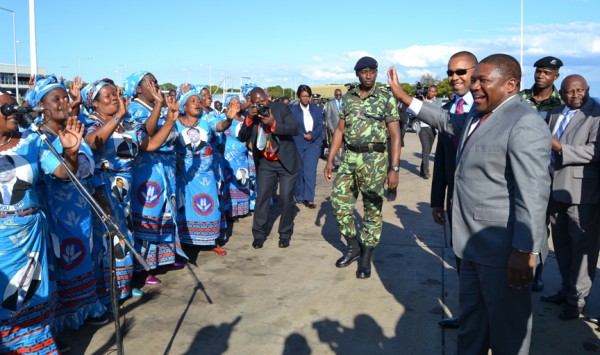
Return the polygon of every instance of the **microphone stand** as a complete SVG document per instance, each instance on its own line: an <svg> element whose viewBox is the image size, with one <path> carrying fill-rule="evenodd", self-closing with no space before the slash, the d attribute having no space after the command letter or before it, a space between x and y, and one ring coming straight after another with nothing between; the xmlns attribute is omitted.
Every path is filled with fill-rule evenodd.
<svg viewBox="0 0 600 355"><path fill-rule="evenodd" d="M29 115L20 115L29 126L32 131L38 135L52 153L58 160L80 193L86 200L107 228L105 235L108 239L110 264L109 267L111 278L111 287L110 292L113 311L117 352L118 355L124 355L123 342L120 326L116 276L116 264L112 242L115 236L119 238L119 241L124 242L136 259L146 271L151 270L149 266L141 255L135 251L133 246L125 235L120 230L114 221L101 207L87 190L76 176L67 166L62 156L54 147L46 135L31 118Z"/></svg>

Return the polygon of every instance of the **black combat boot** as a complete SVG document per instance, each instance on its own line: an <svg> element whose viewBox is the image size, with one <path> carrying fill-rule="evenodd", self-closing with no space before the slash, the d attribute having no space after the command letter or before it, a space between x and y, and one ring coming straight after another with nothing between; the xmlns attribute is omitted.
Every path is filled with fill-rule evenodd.
<svg viewBox="0 0 600 355"><path fill-rule="evenodd" d="M360 245L357 237L352 238L348 238L344 236L347 242L347 251L344 256L337 260L335 265L339 268L342 268L347 266L358 259L360 255L361 251Z"/></svg>
<svg viewBox="0 0 600 355"><path fill-rule="evenodd" d="M361 258L358 269L356 273L356 277L362 279L366 279L370 277L371 273L371 265L373 257L374 251L374 247L369 247L362 245L362 253Z"/></svg>

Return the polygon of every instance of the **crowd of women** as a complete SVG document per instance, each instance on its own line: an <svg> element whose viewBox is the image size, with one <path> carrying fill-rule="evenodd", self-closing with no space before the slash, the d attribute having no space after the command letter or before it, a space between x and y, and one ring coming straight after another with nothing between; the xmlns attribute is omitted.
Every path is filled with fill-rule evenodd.
<svg viewBox="0 0 600 355"><path fill-rule="evenodd" d="M0 265L0 290L2 297L0 312L0 353L26 353L51 354L68 348L57 341L63 328L78 329L83 323L106 324L111 310L110 255L114 255L115 272L117 281L116 295L120 300L143 295L143 291L132 286L156 285L162 282L156 276L160 267L182 268L191 254L205 247L223 256L236 219L251 214L255 175L254 161L248 145L236 139L249 103L233 94L225 99L226 112L214 111L210 89L201 85L181 85L174 96L162 95L154 74L147 72L137 72L128 76L121 88L109 79L97 80L84 85L77 77L68 88L53 75L35 78L26 94L24 105L41 108L31 127L20 127L18 114L0 114ZM298 114L305 126L304 134L313 134L313 127L322 127L322 112L308 110L308 95L302 91ZM150 267L149 273L133 258L132 250L105 225L107 215ZM105 217L96 213L68 176L72 171L104 212ZM311 186L298 186L298 200L314 206L314 177ZM0 105L17 106L16 100L5 92L0 92ZM305 146L302 154L316 155L316 148ZM59 154L53 154L42 137L46 137ZM316 160L313 167L307 175L316 175ZM251 85L244 85L244 99Z"/></svg>

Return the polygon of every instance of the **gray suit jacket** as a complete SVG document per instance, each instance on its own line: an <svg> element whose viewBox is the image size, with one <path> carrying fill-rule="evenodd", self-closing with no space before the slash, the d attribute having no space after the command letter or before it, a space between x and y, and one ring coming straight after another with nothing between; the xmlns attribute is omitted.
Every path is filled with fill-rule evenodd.
<svg viewBox="0 0 600 355"><path fill-rule="evenodd" d="M452 229L453 247L457 256L465 260L496 267L506 267L510 253L515 249L543 253L547 246L546 211L550 190L550 177L548 173L549 154L551 145L550 133L544 121L539 118L539 114L515 95L496 109L479 128L475 130L465 146L466 133L470 124L478 119L476 111L472 109L463 128L455 126L448 112L432 105L424 105L417 117L439 130L454 133L462 130L457 156L452 214Z"/></svg>
<svg viewBox="0 0 600 355"><path fill-rule="evenodd" d="M570 122L561 137L562 153L556 155L552 186L552 196L554 200L572 204L600 204L600 139L598 139L598 130L600 122L600 105L590 98ZM565 105L561 105L552 111L549 116L550 131L552 132Z"/></svg>
<svg viewBox="0 0 600 355"><path fill-rule="evenodd" d="M329 130L332 131L337 127L339 120L339 110L335 99L330 99L327 103L325 110L325 119Z"/></svg>

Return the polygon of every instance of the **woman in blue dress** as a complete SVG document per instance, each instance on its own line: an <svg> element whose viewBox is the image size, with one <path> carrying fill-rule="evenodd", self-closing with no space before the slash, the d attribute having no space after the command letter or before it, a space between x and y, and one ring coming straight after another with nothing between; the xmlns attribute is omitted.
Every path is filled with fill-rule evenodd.
<svg viewBox="0 0 600 355"><path fill-rule="evenodd" d="M312 210L318 206L314 203L315 195L317 168L321 150L322 141L321 136L324 128L323 123L323 110L318 106L310 102L312 91L310 87L306 85L300 85L297 90L297 96L300 102L298 105L293 105L290 109L292 115L298 126L298 135L294 136L294 140L302 162L302 169L296 183L295 199Z"/></svg>
<svg viewBox="0 0 600 355"><path fill-rule="evenodd" d="M66 326L72 329L78 329L88 317L94 323L104 323L109 321L104 314L106 309L97 297L91 246L92 233L91 208L74 183L55 178L44 174L41 192L44 197L44 208L48 222L56 262L57 302L54 325L56 335ZM54 75L38 79L29 98L29 105L43 107L45 112L39 117L40 130L43 131L58 152L62 154L63 148L58 137L58 132L65 129L70 109L69 97L63 85ZM94 193L91 178L94 168L94 161L91 149L83 141L78 150L78 168L76 175L89 193ZM49 149L45 145L42 148L42 155ZM75 90L77 97L80 90Z"/></svg>
<svg viewBox="0 0 600 355"><path fill-rule="evenodd" d="M154 75L148 72L136 72L125 78L123 95L132 99L128 108L128 120L133 124L137 137L140 142L139 151L133 165L133 180L131 186L131 194L133 233L137 249L153 271L159 266L174 264L176 254L186 257L181 250L176 231L175 218L175 166L176 162L175 147L177 132L174 128L178 113L163 110L164 98L161 93ZM151 271L146 277L145 284L155 285L161 282ZM141 271L141 267L136 266L136 271ZM181 265L177 262L176 267Z"/></svg>
<svg viewBox="0 0 600 355"><path fill-rule="evenodd" d="M213 246L220 255L225 255L224 251L215 244L220 235L222 215L220 206L214 161L215 149L210 143L216 134L229 128L236 113L233 107L228 111L226 119L219 121L214 117L210 119L200 118L203 112L202 97L203 88L191 87L180 96L178 106L168 105L178 109L182 115L176 123L176 127L179 133L179 142L177 150L178 162L177 194L178 198L178 219L179 233L182 243L192 245L204 245Z"/></svg>
<svg viewBox="0 0 600 355"><path fill-rule="evenodd" d="M37 135L29 131L19 132L16 115L6 117L0 113L0 193L2 197L0 203L0 290L1 299L0 308L0 353L22 354L26 353L47 354L58 354L57 347L51 331L55 302L55 289L54 276L51 272L52 256L47 253L50 248L48 230L40 199L36 189L41 171L39 165L45 174L51 174L60 179L69 179L65 169L52 154L40 152L42 143ZM82 138L83 128L75 117L69 117L62 131L57 132L61 143L64 148L62 155L68 168L72 171L78 171L78 153ZM0 105L5 104L16 105L14 98L0 92ZM53 101L52 105L64 107L69 103L65 101Z"/></svg>
<svg viewBox="0 0 600 355"><path fill-rule="evenodd" d="M133 238L131 234L130 199L130 187L132 183L133 160L137 154L140 144L131 124L124 119L127 109L121 90L109 79L102 79L88 84L82 91L84 111L88 113L79 116L86 126L85 140L94 153L95 165L93 180L95 188L94 198L98 201L103 201L108 208L105 212L111 216L121 232L133 246ZM100 218L94 214L93 219L94 230L93 239L93 255L96 265L95 270L98 294L103 304L110 305L110 264L108 248L112 247L114 251L117 280L117 292L120 299L125 299L130 295L139 296L143 293L138 289L131 289L131 282L133 274L133 257L124 242L115 237L109 241L105 236L107 228Z"/></svg>
<svg viewBox="0 0 600 355"><path fill-rule="evenodd" d="M233 120L231 126L223 132L225 137L225 150L224 155L225 169L225 179L223 191L223 209L225 213L228 227L226 233L221 236L226 242L232 234L233 224L237 218L246 216L249 212L250 192L250 168L246 143L240 142L237 137L244 118L239 112ZM240 106L240 102L237 96L234 95L226 97L225 104L227 108L231 105Z"/></svg>

